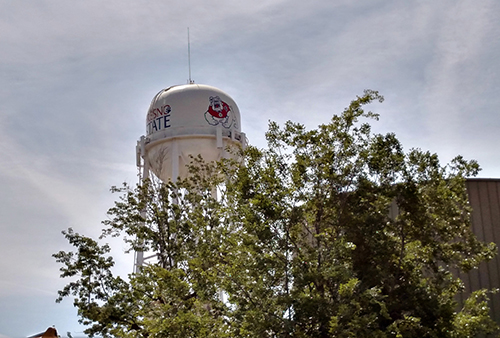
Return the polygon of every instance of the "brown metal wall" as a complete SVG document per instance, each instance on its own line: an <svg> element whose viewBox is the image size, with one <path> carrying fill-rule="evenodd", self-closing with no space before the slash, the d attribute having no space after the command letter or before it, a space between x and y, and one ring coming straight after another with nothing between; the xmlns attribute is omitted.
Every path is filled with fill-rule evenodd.
<svg viewBox="0 0 500 338"><path fill-rule="evenodd" d="M469 197L469 201L473 209L472 216L472 223L473 231L479 239L488 242L494 242L500 248L500 179L468 179L466 184ZM500 260L497 254L495 258L488 262L482 263L479 269L472 270L467 275L460 275L466 286L466 290L459 301L463 301L468 295L472 291L484 288L500 288ZM491 306L492 314L497 323L500 323L500 293L491 295L492 299Z"/></svg>

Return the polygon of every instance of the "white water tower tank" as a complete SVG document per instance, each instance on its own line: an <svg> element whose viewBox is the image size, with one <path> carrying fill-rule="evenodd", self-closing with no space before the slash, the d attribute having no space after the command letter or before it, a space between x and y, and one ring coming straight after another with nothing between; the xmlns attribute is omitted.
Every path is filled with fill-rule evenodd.
<svg viewBox="0 0 500 338"><path fill-rule="evenodd" d="M206 162L214 161L231 156L226 150L227 146L238 145L244 148L246 144L245 134L241 132L241 121L239 109L234 101L228 94L212 86L197 84L187 84L170 87L161 91L153 98L146 117L146 136L141 137L137 148L138 166L143 158L145 170L151 169L154 174L163 181L176 181L178 177L183 178L188 176L186 165L192 161L190 155L195 157L201 155Z"/></svg>

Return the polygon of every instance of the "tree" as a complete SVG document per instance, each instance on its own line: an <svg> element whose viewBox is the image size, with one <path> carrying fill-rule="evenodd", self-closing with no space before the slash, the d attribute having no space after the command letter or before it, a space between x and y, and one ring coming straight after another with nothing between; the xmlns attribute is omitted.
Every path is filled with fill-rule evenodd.
<svg viewBox="0 0 500 338"><path fill-rule="evenodd" d="M62 264L62 277L79 277L59 292L59 300L72 295L82 322L91 326L86 333L121 337L471 337L477 334L495 332L496 325L489 316L487 289L476 292L462 305L454 299L464 286L453 271L468 271L494 256L495 245L480 242L471 231L465 179L478 173L479 165L459 157L442 167L436 155L416 149L405 152L394 134L373 134L369 123L360 120L378 119L378 115L364 110L364 106L382 98L376 91L366 91L339 115L335 115L329 123L310 131L300 124L288 122L283 128L272 122L266 135L269 147L265 150L249 146L242 154L243 162L226 160L218 163L205 163L197 158L191 169L194 176L175 185L149 181L142 186L115 188L122 196L109 213L102 236L124 236L129 249L158 252L158 263L147 266L126 280L111 274L112 262L108 246L69 230L64 233L77 252L59 252L53 256ZM397 213L388 213L391 206Z"/></svg>

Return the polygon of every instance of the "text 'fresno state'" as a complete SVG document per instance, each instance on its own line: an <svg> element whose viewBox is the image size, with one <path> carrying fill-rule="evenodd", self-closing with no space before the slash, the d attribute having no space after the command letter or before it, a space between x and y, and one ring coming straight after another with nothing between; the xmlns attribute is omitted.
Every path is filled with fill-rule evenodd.
<svg viewBox="0 0 500 338"><path fill-rule="evenodd" d="M147 133L148 135L163 129L169 128L171 126L170 123L171 109L170 105L165 105L160 108L151 109L148 113L147 118Z"/></svg>

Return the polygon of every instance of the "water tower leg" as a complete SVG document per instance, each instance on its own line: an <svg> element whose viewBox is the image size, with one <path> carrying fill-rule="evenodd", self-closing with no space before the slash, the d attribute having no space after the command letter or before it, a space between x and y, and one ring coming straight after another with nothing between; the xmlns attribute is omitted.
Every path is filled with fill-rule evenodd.
<svg viewBox="0 0 500 338"><path fill-rule="evenodd" d="M179 151L178 142L176 139L172 144L172 150L171 154L172 158L172 183L176 183L179 176L179 158L180 156Z"/></svg>
<svg viewBox="0 0 500 338"><path fill-rule="evenodd" d="M137 148L141 147L140 148L140 155L138 165L141 171L140 184L142 186L145 180L149 179L149 165L147 160L146 160L144 148L145 146L145 140L142 136ZM135 256L134 273L139 273L144 263L144 251L136 251ZM141 215L144 219L146 216L146 211L145 209L141 211Z"/></svg>
<svg viewBox="0 0 500 338"><path fill-rule="evenodd" d="M180 157L178 141L174 140L172 144L171 153L172 162L171 160L172 167L171 169L172 175L171 179L174 184L176 183L179 176ZM175 262L170 255L168 263L170 264L170 268L173 268L175 263ZM171 200L173 205L177 205L178 201L177 197L175 197ZM172 241L176 242L176 234L175 231L172 235ZM178 193L176 188L174 196Z"/></svg>

